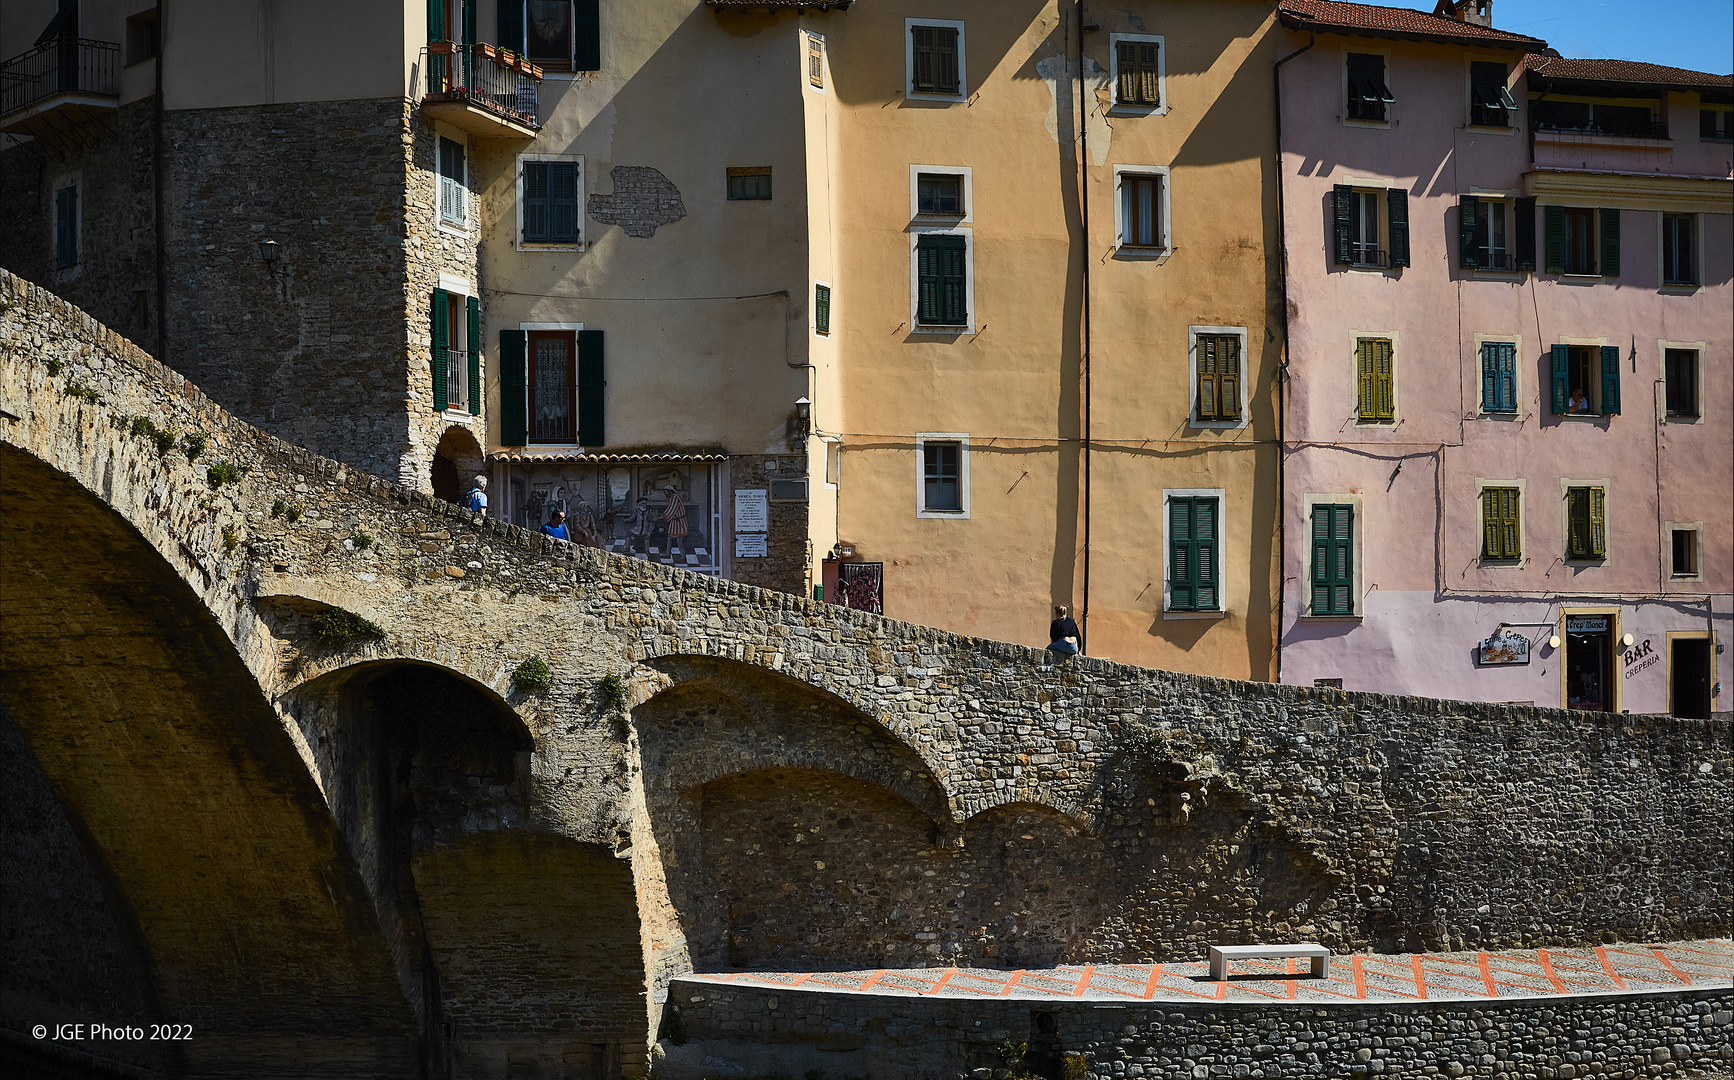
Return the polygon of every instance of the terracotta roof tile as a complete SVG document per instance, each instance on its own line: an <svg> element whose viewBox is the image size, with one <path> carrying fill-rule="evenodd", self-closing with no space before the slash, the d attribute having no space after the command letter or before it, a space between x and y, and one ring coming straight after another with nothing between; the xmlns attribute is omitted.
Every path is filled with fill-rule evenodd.
<svg viewBox="0 0 1734 1080"><path fill-rule="evenodd" d="M1324 0L1285 0L1279 6L1284 23L1292 28L1371 33L1379 35L1405 36L1527 48L1537 51L1546 47L1546 42L1540 39L1467 23L1417 10Z"/></svg>
<svg viewBox="0 0 1734 1080"><path fill-rule="evenodd" d="M1642 62L1606 59L1578 59L1533 54L1524 58L1524 67L1532 73L1551 78L1601 82L1648 83L1676 86L1696 86L1734 88L1734 75L1720 75Z"/></svg>

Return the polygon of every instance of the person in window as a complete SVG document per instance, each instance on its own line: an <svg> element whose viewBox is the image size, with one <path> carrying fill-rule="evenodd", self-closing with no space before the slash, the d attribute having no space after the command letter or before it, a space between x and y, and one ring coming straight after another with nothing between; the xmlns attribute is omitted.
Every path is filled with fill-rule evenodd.
<svg viewBox="0 0 1734 1080"><path fill-rule="evenodd" d="M488 503L486 489L488 485L488 478L482 475L476 475L473 479L473 487L464 497L464 504L471 513L487 516Z"/></svg>
<svg viewBox="0 0 1734 1080"><path fill-rule="evenodd" d="M560 540L566 541L570 539L568 529L565 523L565 515L563 511L556 509L551 516L549 521L540 528L541 533Z"/></svg>
<svg viewBox="0 0 1734 1080"><path fill-rule="evenodd" d="M1075 655L1079 652L1078 640L1080 635L1077 624L1069 615L1067 607L1058 604L1054 609L1055 616L1050 625L1050 643L1046 648L1057 656L1064 657Z"/></svg>
<svg viewBox="0 0 1734 1080"><path fill-rule="evenodd" d="M1591 412L1590 404L1583 390L1580 388L1573 391L1568 410L1571 414L1581 413L1586 414Z"/></svg>

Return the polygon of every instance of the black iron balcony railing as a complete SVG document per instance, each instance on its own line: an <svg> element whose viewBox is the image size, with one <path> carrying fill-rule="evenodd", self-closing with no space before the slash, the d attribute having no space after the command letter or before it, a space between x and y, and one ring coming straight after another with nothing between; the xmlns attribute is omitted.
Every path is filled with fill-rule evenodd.
<svg viewBox="0 0 1734 1080"><path fill-rule="evenodd" d="M1598 117L1588 121L1574 122L1538 118L1535 122L1536 130L1544 132L1632 138L1669 139L1668 126L1664 119L1630 120Z"/></svg>
<svg viewBox="0 0 1734 1080"><path fill-rule="evenodd" d="M422 54L423 89L422 100L424 104L459 102L490 112L504 120L534 129L539 127L539 87L541 69L485 44L435 42L426 47Z"/></svg>
<svg viewBox="0 0 1734 1080"><path fill-rule="evenodd" d="M74 93L118 97L119 46L115 43L60 37L0 63L0 115L12 114L57 94Z"/></svg>

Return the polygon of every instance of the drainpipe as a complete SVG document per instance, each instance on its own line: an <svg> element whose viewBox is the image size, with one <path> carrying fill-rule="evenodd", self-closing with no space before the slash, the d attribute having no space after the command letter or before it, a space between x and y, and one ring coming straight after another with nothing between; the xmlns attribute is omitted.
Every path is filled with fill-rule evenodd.
<svg viewBox="0 0 1734 1080"><path fill-rule="evenodd" d="M159 0L157 22L158 51L155 60L155 98L153 112L153 144L152 177L154 200L154 261L157 320L155 339L155 356L158 361L166 364L168 360L166 236L166 198L164 188L165 125L164 70L166 59L166 0Z"/></svg>
<svg viewBox="0 0 1734 1080"><path fill-rule="evenodd" d="M1089 226L1087 126L1087 89L1085 63L1085 20L1082 0L1078 0L1080 121L1079 136L1079 191L1082 239L1081 262L1081 302L1082 346L1080 358L1083 405L1083 425L1081 445L1083 472L1082 501L1083 534L1082 553L1082 602L1080 606L1080 653L1087 654L1090 593L1091 541L1091 374L1090 237Z"/></svg>
<svg viewBox="0 0 1734 1080"><path fill-rule="evenodd" d="M1275 187L1279 252L1279 281L1281 285L1280 321L1282 337L1277 390L1275 397L1278 431L1279 457L1278 461L1279 507L1277 543L1279 566L1278 618L1276 652L1276 683L1281 684L1282 664L1282 637L1286 613L1286 560L1287 556L1286 533L1286 420L1284 398L1289 378L1289 325L1287 287L1288 251L1286 237L1283 191L1283 148L1281 67L1311 49L1316 42L1316 35L1309 31L1308 43L1273 64L1273 83L1277 148Z"/></svg>

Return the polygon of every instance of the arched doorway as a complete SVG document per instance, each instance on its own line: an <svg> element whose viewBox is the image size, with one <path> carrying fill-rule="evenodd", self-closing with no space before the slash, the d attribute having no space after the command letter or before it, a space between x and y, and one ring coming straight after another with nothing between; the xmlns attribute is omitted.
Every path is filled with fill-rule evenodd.
<svg viewBox="0 0 1734 1080"><path fill-rule="evenodd" d="M434 496L454 503L460 501L475 475L481 473L485 463L482 451L473 433L466 426L452 425L442 435L430 465L430 486Z"/></svg>

